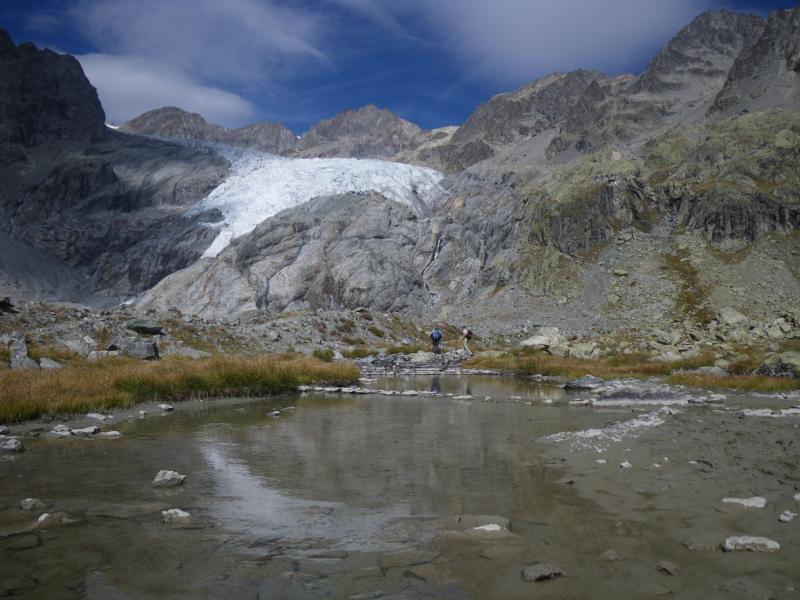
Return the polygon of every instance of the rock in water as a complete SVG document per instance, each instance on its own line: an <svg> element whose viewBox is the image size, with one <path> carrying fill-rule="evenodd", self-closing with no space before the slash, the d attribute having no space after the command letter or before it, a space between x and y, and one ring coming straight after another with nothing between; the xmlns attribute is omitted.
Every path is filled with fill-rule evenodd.
<svg viewBox="0 0 800 600"><path fill-rule="evenodd" d="M72 429L71 432L74 435L84 437L91 437L100 432L99 428L95 426L88 426L88 427L77 429Z"/></svg>
<svg viewBox="0 0 800 600"><path fill-rule="evenodd" d="M46 508L46 504L37 498L26 498L20 501L20 509L27 511Z"/></svg>
<svg viewBox="0 0 800 600"><path fill-rule="evenodd" d="M781 547L779 543L764 537L754 536L734 536L726 538L722 546L723 550L727 552L738 551L765 552L773 552L780 551Z"/></svg>
<svg viewBox="0 0 800 600"><path fill-rule="evenodd" d="M54 513L43 513L32 526L33 529L46 529L76 523L80 520L79 519L63 512L58 512Z"/></svg>
<svg viewBox="0 0 800 600"><path fill-rule="evenodd" d="M538 564L526 567L522 570L521 574L524 581L533 582L539 582L557 578L564 575L564 571L558 567L548 564Z"/></svg>
<svg viewBox="0 0 800 600"><path fill-rule="evenodd" d="M186 476L170 470L160 470L157 474L153 481L152 486L155 488L163 488L179 486L183 484L186 478Z"/></svg>
<svg viewBox="0 0 800 600"><path fill-rule="evenodd" d="M785 523L791 522L798 514L791 511L787 510L783 511L779 517L779 521Z"/></svg>
<svg viewBox="0 0 800 600"><path fill-rule="evenodd" d="M179 525L190 525L192 521L190 513L189 513L177 508L162 511L162 522L166 524Z"/></svg>
<svg viewBox="0 0 800 600"><path fill-rule="evenodd" d="M170 412L174 410L174 407L169 404L163 403L158 405L159 409L165 412Z"/></svg>
<svg viewBox="0 0 800 600"><path fill-rule="evenodd" d="M661 561L656 564L657 570L665 574L673 576L677 575L679 570L679 566L671 561Z"/></svg>
<svg viewBox="0 0 800 600"><path fill-rule="evenodd" d="M14 454L19 453L24 451L24 447L23 443L19 440L15 438L9 438L0 440L0 455L5 454Z"/></svg>

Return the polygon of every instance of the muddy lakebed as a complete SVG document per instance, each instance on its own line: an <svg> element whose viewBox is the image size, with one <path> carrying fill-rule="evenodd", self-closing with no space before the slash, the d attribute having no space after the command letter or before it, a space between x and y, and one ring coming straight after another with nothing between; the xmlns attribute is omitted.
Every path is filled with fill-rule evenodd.
<svg viewBox="0 0 800 600"><path fill-rule="evenodd" d="M300 598L636 598L666 595L683 598L800 598L800 518L789 517L800 509L800 415L798 396L719 394L646 382L587 382L578 389L508 377L472 375L370 376L356 389L320 390L260 400L190 402L164 413L154 406L121 411L99 427L121 431L120 439L49 435L56 423L11 427L25 441L25 452L0 459L0 596L35 598ZM186 475L182 486L153 488L154 476L163 469ZM190 513L189 520L164 524L162 513L174 508ZM749 545L761 551L722 551L727 540L730 548ZM41 501L23 511L19 502L30 497ZM77 418L69 427L88 424Z"/></svg>

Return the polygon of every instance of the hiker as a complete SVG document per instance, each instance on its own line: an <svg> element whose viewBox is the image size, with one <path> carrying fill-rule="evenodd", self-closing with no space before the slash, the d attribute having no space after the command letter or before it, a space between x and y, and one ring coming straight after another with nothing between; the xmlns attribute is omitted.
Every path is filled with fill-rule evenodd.
<svg viewBox="0 0 800 600"><path fill-rule="evenodd" d="M437 325L432 331L430 335L432 342L432 352L435 354L441 354L440 344L442 337L442 333Z"/></svg>
<svg viewBox="0 0 800 600"><path fill-rule="evenodd" d="M473 354L468 346L468 341L472 339L472 333L470 329L465 326L462 331L462 342L463 348L465 352L471 355Z"/></svg>

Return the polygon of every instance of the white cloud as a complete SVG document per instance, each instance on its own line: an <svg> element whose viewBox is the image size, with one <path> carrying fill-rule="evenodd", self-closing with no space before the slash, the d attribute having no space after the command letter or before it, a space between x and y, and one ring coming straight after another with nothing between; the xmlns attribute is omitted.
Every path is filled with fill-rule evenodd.
<svg viewBox="0 0 800 600"><path fill-rule="evenodd" d="M497 82L523 82L553 71L567 71L582 67L613 71L641 62L643 52L647 57L700 12L719 3L714 0L411 0L402 3L392 0L338 0L343 3L358 6L365 15L381 15L387 10L400 19L421 19L427 26L428 34L445 45L461 62L466 73ZM385 17L373 18L379 26Z"/></svg>
<svg viewBox="0 0 800 600"><path fill-rule="evenodd" d="M80 27L101 52L126 56L137 56L154 60L206 81L258 85L268 81L271 70L285 68L286 63L308 60L326 63L327 56L317 47L324 21L320 16L306 11L279 6L267 0L81 0L70 12Z"/></svg>
<svg viewBox="0 0 800 600"><path fill-rule="evenodd" d="M119 123L130 119L146 111L165 106L176 106L192 112L198 112L211 122L232 126L246 122L254 116L256 110L248 101L237 95L221 89L196 82L180 71L145 59L107 54L88 54L77 57L90 81L97 89L108 120Z"/></svg>

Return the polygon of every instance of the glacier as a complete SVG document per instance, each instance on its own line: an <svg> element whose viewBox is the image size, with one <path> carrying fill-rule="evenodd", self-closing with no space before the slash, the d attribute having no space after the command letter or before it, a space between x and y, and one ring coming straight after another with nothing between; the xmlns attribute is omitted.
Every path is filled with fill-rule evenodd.
<svg viewBox="0 0 800 600"><path fill-rule="evenodd" d="M202 256L214 258L228 246L233 238L249 233L261 222L283 210L300 205L314 198L345 193L374 191L393 201L407 205L420 216L428 213L434 204L444 193L441 182L445 175L434 169L406 164L372 159L334 158L287 158L259 152L218 146L215 150L220 153L231 163L231 174L203 200L189 210L190 215L216 208L223 215L223 221L206 225L220 228L218 235Z"/></svg>

